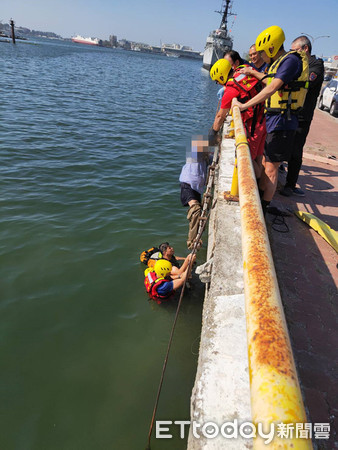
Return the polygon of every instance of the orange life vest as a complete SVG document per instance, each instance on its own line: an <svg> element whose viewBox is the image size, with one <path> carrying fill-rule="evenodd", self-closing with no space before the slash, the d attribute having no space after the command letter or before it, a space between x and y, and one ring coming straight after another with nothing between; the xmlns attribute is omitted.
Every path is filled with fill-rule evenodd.
<svg viewBox="0 0 338 450"><path fill-rule="evenodd" d="M140 261L142 262L149 267L153 267L156 261L156 260L162 258L162 254L157 247L154 247L142 252L140 256ZM150 261L153 256L153 260L151 263Z"/></svg>

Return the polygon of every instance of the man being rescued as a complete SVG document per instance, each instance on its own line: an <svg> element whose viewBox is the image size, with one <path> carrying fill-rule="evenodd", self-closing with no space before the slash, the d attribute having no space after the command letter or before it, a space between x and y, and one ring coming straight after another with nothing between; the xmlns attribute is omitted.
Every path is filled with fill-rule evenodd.
<svg viewBox="0 0 338 450"><path fill-rule="evenodd" d="M198 233L200 216L202 211L201 202L201 194L202 196L206 184L207 174L207 169L212 160L213 154L212 150L209 146L209 142L207 136L198 135L193 137L191 143L191 149L187 150L186 162L181 171L179 179L180 183L181 191L180 195L182 206L189 206L187 217L189 224L189 229L187 243L188 249L192 249Z"/></svg>
<svg viewBox="0 0 338 450"><path fill-rule="evenodd" d="M180 269L180 265L179 261L185 261L185 257L176 256L174 251L174 247L167 242L163 242L157 247L153 247L149 249L142 252L140 256L140 261L149 267L154 267L157 260L161 259L165 259L171 262L172 266Z"/></svg>

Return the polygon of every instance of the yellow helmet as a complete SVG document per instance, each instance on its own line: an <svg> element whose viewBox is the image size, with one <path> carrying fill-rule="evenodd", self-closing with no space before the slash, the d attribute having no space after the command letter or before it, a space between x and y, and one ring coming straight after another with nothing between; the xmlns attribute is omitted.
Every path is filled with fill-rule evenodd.
<svg viewBox="0 0 338 450"><path fill-rule="evenodd" d="M157 260L154 266L154 268L155 272L158 277L162 277L164 278L170 273L172 269L172 265L168 260L164 259L160 259L158 260Z"/></svg>
<svg viewBox="0 0 338 450"><path fill-rule="evenodd" d="M278 26L270 26L259 34L256 40L256 51L265 51L268 56L272 58L276 55L285 40L285 35L283 30Z"/></svg>
<svg viewBox="0 0 338 450"><path fill-rule="evenodd" d="M229 61L224 59L220 59L211 67L210 71L210 75L212 80L217 82L223 85L225 85L227 81L229 73L231 69L231 65Z"/></svg>

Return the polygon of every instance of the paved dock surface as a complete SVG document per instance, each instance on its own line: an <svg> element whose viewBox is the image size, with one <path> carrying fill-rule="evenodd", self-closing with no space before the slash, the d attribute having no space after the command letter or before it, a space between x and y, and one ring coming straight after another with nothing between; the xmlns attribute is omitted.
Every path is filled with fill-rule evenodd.
<svg viewBox="0 0 338 450"><path fill-rule="evenodd" d="M338 448L338 322L338 297L337 292L338 278L337 253L321 236L294 215L284 218L290 231L284 233L275 230L286 231L286 227L273 222L275 217L267 214L267 225L281 294L302 389L309 422L316 423L330 423L330 440L315 440L319 449L331 449ZM300 186L305 192L305 197L283 197L277 192L271 205L284 209L299 210L312 213L325 222L333 229L338 230L338 118L333 118L325 111L316 110L305 148L302 170L298 181ZM285 174L280 174L280 183L284 183Z"/></svg>

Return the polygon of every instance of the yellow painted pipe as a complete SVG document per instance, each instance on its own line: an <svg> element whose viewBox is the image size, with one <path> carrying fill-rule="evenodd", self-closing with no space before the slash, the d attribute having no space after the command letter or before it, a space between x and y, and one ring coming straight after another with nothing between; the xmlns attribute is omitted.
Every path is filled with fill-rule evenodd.
<svg viewBox="0 0 338 450"><path fill-rule="evenodd" d="M232 121L230 122L229 135L228 133L229 138L233 138L234 136L234 122Z"/></svg>
<svg viewBox="0 0 338 450"><path fill-rule="evenodd" d="M252 164L249 147L247 142L239 108L235 106L232 113L235 125L235 134L237 150L239 191L241 213L242 239L247 327L249 367L251 390L251 405L253 422L268 427L275 423L276 428L275 437L270 444L265 445L262 438L257 437L254 441L254 449L312 449L311 439L296 438L286 439L277 437L277 424L282 422L294 428L294 435L296 435L296 424L305 424L307 420L303 403L279 290L269 242Z"/></svg>
<svg viewBox="0 0 338 450"><path fill-rule="evenodd" d="M237 159L236 157L235 162L233 174L231 188L230 193L233 197L234 196L238 197L239 193L238 188L238 174L237 163Z"/></svg>

